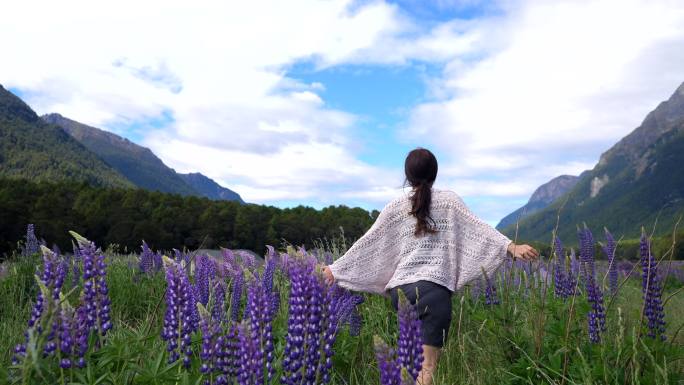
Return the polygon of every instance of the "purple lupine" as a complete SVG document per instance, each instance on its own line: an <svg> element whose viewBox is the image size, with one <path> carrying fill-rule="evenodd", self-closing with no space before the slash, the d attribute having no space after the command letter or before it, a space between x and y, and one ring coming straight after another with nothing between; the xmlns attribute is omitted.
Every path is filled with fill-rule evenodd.
<svg viewBox="0 0 684 385"><path fill-rule="evenodd" d="M595 273L594 248L594 239L590 229L585 226L583 228L578 230L578 234L580 242L580 262L586 266L581 270L583 274L586 273L593 277ZM582 278L586 278L584 274Z"/></svg>
<svg viewBox="0 0 684 385"><path fill-rule="evenodd" d="M423 357L422 350L423 341L420 321L416 309L405 297L402 292L399 296L398 312L399 332L397 355L398 363L401 367L406 368L415 382L422 368Z"/></svg>
<svg viewBox="0 0 684 385"><path fill-rule="evenodd" d="M217 364L217 360L219 357L219 351L216 349L220 330L220 322L209 314L209 313L199 302L197 306L200 317L200 329L202 337L202 341L200 353L201 366L200 367L200 372L204 375L212 376L216 371L217 373L220 369ZM208 379L204 384L209 384L211 383Z"/></svg>
<svg viewBox="0 0 684 385"><path fill-rule="evenodd" d="M29 223L27 226L27 230L25 238L25 243L22 249L22 256L30 256L36 254L40 252L40 244L35 234L34 225Z"/></svg>
<svg viewBox="0 0 684 385"><path fill-rule="evenodd" d="M314 274L310 274L307 278L309 282L306 286L308 301L307 312L305 324L305 337L304 342L305 346L304 371L305 384L314 384L316 380L318 366L321 358L320 349L321 337L324 325L328 323L328 319L326 319L329 315L324 310L323 286L316 280L320 279Z"/></svg>
<svg viewBox="0 0 684 385"><path fill-rule="evenodd" d="M588 301L592 307L587 316L588 322L588 329L591 342L598 344L601 340L600 334L605 331L605 314L603 306L603 297L601 289L598 286L594 278L590 277L586 282L586 286ZM588 270L585 274L589 274Z"/></svg>
<svg viewBox="0 0 684 385"><path fill-rule="evenodd" d="M167 288L166 291L166 309L162 333L162 337L167 343L167 350L170 354L169 359L169 363L175 362L183 355L183 364L186 368L190 366L190 357L192 356L191 339L191 334L193 331L193 308L196 310L195 302L192 297L191 286L185 271L179 264L169 259L165 259Z"/></svg>
<svg viewBox="0 0 684 385"><path fill-rule="evenodd" d="M565 257L561 241L559 237L554 237L554 246L556 257L554 261L554 292L556 296L563 299L567 298L568 294L566 290L566 284L565 261Z"/></svg>
<svg viewBox="0 0 684 385"><path fill-rule="evenodd" d="M223 321L225 317L224 313L225 297L225 282L218 280L214 282L212 294L213 302L211 309L212 318L219 321Z"/></svg>
<svg viewBox="0 0 684 385"><path fill-rule="evenodd" d="M606 243L603 249L604 253L607 255L609 266L608 270L609 286L610 290L613 295L617 292L618 286L618 274L617 265L615 257L616 251L616 243L611 233L605 228Z"/></svg>
<svg viewBox="0 0 684 385"><path fill-rule="evenodd" d="M201 255L196 258L196 264L195 285L197 289L197 293L199 294L198 301L205 306L208 305L211 283L216 277L217 268L215 260L208 256Z"/></svg>
<svg viewBox="0 0 684 385"><path fill-rule="evenodd" d="M233 322L237 322L239 318L239 314L241 305L241 301L243 289L243 284L244 278L242 270L237 270L233 278L232 289L230 306L231 312L230 317Z"/></svg>
<svg viewBox="0 0 684 385"><path fill-rule="evenodd" d="M51 250L43 246L41 249L43 256L43 260L42 269L37 277L41 290L39 290L28 323L28 328L33 330L33 332L39 335L43 333L43 321L46 309L57 305L66 272L63 261ZM57 318L54 318L48 329L47 341L43 349L43 354L49 354L55 351L58 345L54 341L57 336L59 325ZM26 346L29 342L29 330L25 334L26 339L24 344L15 345L14 354L12 360L15 364L25 357L26 351Z"/></svg>
<svg viewBox="0 0 684 385"><path fill-rule="evenodd" d="M58 337L59 343L58 345L61 359L60 362L60 367L64 369L71 368L73 363L72 358L74 347L74 340L73 335L75 330L74 321L74 310L68 306L64 305L60 308L59 319Z"/></svg>
<svg viewBox="0 0 684 385"><path fill-rule="evenodd" d="M101 335L105 335L112 326L110 319L110 302L106 278L106 268L105 257L101 250L96 248L94 243L74 232L70 232L77 242L80 248L79 252L83 260L83 294L87 317L87 327L90 329L96 329Z"/></svg>
<svg viewBox="0 0 684 385"><path fill-rule="evenodd" d="M489 277L485 270L483 268L482 271L485 283L485 305L499 305L499 300L497 294L496 287L493 281Z"/></svg>
<svg viewBox="0 0 684 385"><path fill-rule="evenodd" d="M642 232L640 244L640 253L642 269L642 289L644 302L644 312L648 320L648 336L655 339L658 336L661 340L665 340L665 331L664 310L662 302L662 287L660 281L661 279L658 274L658 264L651 251L650 241L647 237L645 233Z"/></svg>
<svg viewBox="0 0 684 385"><path fill-rule="evenodd" d="M396 355L393 349L392 349L383 341L378 336L374 336L374 348L380 374L380 385L402 385L401 368L396 359Z"/></svg>
<svg viewBox="0 0 684 385"><path fill-rule="evenodd" d="M304 343L304 339L307 307L306 303L308 290L307 285L308 283L307 276L312 273L306 269L306 265L299 263L290 263L288 267L290 278L290 290L289 303L288 326L286 341L282 360L283 372L281 379L281 383L292 385L300 383L302 375L300 370L303 363Z"/></svg>
<svg viewBox="0 0 684 385"><path fill-rule="evenodd" d="M141 272L148 274L152 272L154 267L153 254L154 254L145 241L143 240L141 248L142 248L142 252L140 255L140 259L139 268Z"/></svg>
<svg viewBox="0 0 684 385"><path fill-rule="evenodd" d="M253 337L253 333L248 322L243 322L238 327L239 351L239 364L237 376L238 384L241 385L251 385L260 383L256 377L259 373L261 368L258 365L253 358L254 357L259 354L260 349Z"/></svg>
<svg viewBox="0 0 684 385"><path fill-rule="evenodd" d="M564 282L565 297L574 296L576 293L577 280L579 275L579 263L575 255L574 249L571 249L570 253L569 260L566 265L566 274Z"/></svg>
<svg viewBox="0 0 684 385"><path fill-rule="evenodd" d="M582 266L583 277L588 301L591 305L591 309L587 315L588 329L590 341L598 344L601 340L600 334L605 330L605 312L603 306L603 294L601 289L595 279L593 235L589 229L585 226L579 233L580 243L580 258Z"/></svg>

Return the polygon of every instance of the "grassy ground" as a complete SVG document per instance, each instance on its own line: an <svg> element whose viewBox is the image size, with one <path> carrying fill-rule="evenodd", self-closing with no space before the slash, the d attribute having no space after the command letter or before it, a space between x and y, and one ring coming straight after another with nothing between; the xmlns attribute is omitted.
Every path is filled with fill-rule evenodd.
<svg viewBox="0 0 684 385"><path fill-rule="evenodd" d="M528 288L507 286L503 279L498 282L499 305L487 306L480 297L475 297L467 290L453 296L453 322L438 370L435 384L599 384L674 384L684 382L684 331L680 332L684 321L684 299L679 282L669 281L663 298L669 298L666 304L667 339L663 343L640 336L641 282L634 279L627 280L613 302L607 295L607 328L601 344L589 344L587 336L586 323L587 303L583 295L567 301L554 298L552 290L531 279ZM178 369L165 366L165 349L160 333L165 305L163 301L165 286L163 275L140 276L132 266L131 257L111 256L108 274L114 327L102 348L89 359L89 367L70 379L77 383L173 383ZM344 329L335 346L334 384L378 384L379 380L372 344L373 335L378 335L386 341L396 343L396 317L386 297L368 296L360 308L364 321L360 336L352 336ZM0 383L7 377L2 371L9 366L12 347L23 340L23 333L37 292L33 277L38 259L25 259L7 265L5 278L0 278L0 365ZM287 281L279 275L276 284L280 288L282 305L274 326L277 363L284 347L287 312ZM180 383L192 383L193 376L181 377ZM54 383L47 373L41 381ZM192 373L198 373L196 361Z"/></svg>

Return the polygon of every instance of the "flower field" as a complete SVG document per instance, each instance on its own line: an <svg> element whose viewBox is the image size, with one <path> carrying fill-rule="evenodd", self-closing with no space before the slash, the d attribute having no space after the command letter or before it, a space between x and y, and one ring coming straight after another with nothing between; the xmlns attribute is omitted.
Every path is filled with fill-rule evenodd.
<svg viewBox="0 0 684 385"><path fill-rule="evenodd" d="M276 250L270 247L263 259L224 249L220 258L175 250L165 253L152 251L143 241L140 254L123 255L101 249L76 233L74 254L41 248L30 228L21 251L0 268L0 383L170 384L410 384L420 371L420 329L415 310L402 300L397 317L387 298L376 295L363 295L325 284L319 268L340 255L344 247ZM453 296L453 320L434 384L677 384L684 380L684 322L683 265L650 253L650 240L644 235L636 264L615 255L615 242L608 232L598 241L586 227L578 232L580 246L576 255L555 238L553 254L536 263L506 262L496 274L484 276Z"/></svg>

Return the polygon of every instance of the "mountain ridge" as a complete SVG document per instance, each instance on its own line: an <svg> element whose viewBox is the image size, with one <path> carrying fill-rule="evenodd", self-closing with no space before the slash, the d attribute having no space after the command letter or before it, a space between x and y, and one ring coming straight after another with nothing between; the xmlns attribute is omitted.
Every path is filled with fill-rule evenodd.
<svg viewBox="0 0 684 385"><path fill-rule="evenodd" d="M59 127L42 121L34 111L20 98L0 85L0 176L15 178L24 178L41 181L71 180L104 187L133 187L133 184L122 175Z"/></svg>
<svg viewBox="0 0 684 385"><path fill-rule="evenodd" d="M99 156L131 181L137 186L148 190L204 197L215 200L233 200L244 203L239 194L220 185L210 178L200 173L182 174L169 167L148 148L137 144L127 139L113 133L72 120L57 113L51 113L40 117L45 121L59 126L90 150Z"/></svg>
<svg viewBox="0 0 684 385"><path fill-rule="evenodd" d="M623 235L630 238L638 237L642 226L651 227L658 220L657 234L669 232L684 211L684 114L684 83L682 83L668 100L662 102L647 115L640 125L602 154L594 168L583 173L574 187L547 207L522 220L519 225L518 237L527 240L548 240L558 220L558 233L564 238L575 239L576 226L584 222L591 228L601 229L605 226L619 236ZM512 235L516 230L510 225L503 229L504 234Z"/></svg>

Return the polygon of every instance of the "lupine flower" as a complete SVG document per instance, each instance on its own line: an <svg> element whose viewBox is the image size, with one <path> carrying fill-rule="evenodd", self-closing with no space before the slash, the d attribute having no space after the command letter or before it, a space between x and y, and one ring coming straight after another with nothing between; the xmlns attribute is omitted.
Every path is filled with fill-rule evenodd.
<svg viewBox="0 0 684 385"><path fill-rule="evenodd" d="M199 255L196 260L196 264L195 285L197 289L197 293L199 294L198 301L205 306L207 306L209 299L209 290L211 286L211 281L216 278L217 268L215 260L209 256Z"/></svg>
<svg viewBox="0 0 684 385"><path fill-rule="evenodd" d="M557 297L562 298L567 298L568 294L566 290L566 284L565 261L565 257L561 241L558 237L554 237L554 246L556 257L554 261L554 292Z"/></svg>
<svg viewBox="0 0 684 385"><path fill-rule="evenodd" d="M578 279L580 269L579 262L576 257L574 249L571 249L569 259L566 266L565 288L565 294L567 297L576 295L577 278Z"/></svg>
<svg viewBox="0 0 684 385"><path fill-rule="evenodd" d="M580 259L581 263L585 264L585 268L581 270L583 273L587 273L593 277L595 273L594 248L594 241L593 236L590 230L586 226L583 228L578 230L578 233L580 241Z"/></svg>
<svg viewBox="0 0 684 385"><path fill-rule="evenodd" d="M139 267L141 272L148 274L152 272L154 267L153 254L154 254L145 241L143 241L141 246L142 252L140 255L140 262Z"/></svg>
<svg viewBox="0 0 684 385"><path fill-rule="evenodd" d="M401 368L396 359L396 355L393 349L392 349L383 341L378 336L374 336L374 347L376 359L378 363L378 367L380 372L380 385L401 385Z"/></svg>
<svg viewBox="0 0 684 385"><path fill-rule="evenodd" d="M601 340L600 335L605 329L605 314L603 306L603 295L601 289L597 283L595 278L594 261L594 251L593 236L590 231L586 226L579 231L580 245L580 258L583 268L583 276L588 300L592 307L587 316L589 336L592 343L599 343Z"/></svg>
<svg viewBox="0 0 684 385"><path fill-rule="evenodd" d="M225 297L225 285L223 281L218 280L213 284L212 297L211 295L213 301L211 309L212 318L218 321L223 321L225 317L224 313Z"/></svg>
<svg viewBox="0 0 684 385"><path fill-rule="evenodd" d="M220 322L212 316L201 303L197 303L198 311L200 315L200 329L202 336L202 341L200 353L200 358L201 362L200 371L202 374L209 375L215 372L219 372L220 368L217 361L220 361L220 342L218 341L220 330ZM209 384L209 381L205 381L205 384Z"/></svg>
<svg viewBox="0 0 684 385"><path fill-rule="evenodd" d="M307 286L309 282L306 278L312 273L304 263L290 263L289 267L290 283L289 311L288 320L288 330L282 363L283 369L282 383L292 385L300 383L302 375L300 370L303 363L305 324L306 326L307 310L308 290Z"/></svg>
<svg viewBox="0 0 684 385"><path fill-rule="evenodd" d="M166 295L166 309L162 334L163 339L167 342L167 350L170 354L169 359L170 363L174 362L180 358L181 354L184 355L183 364L186 368L190 366L190 357L192 356L191 341L191 334L193 331L193 307L196 311L195 303L192 297L191 286L185 271L180 265L170 259L166 258L164 261L166 269L166 280L167 284Z"/></svg>
<svg viewBox="0 0 684 385"><path fill-rule="evenodd" d="M485 305L495 305L499 304L499 299L498 299L495 285L489 277L484 269L482 270L485 283Z"/></svg>
<svg viewBox="0 0 684 385"><path fill-rule="evenodd" d="M30 256L36 254L40 252L40 244L35 234L34 228L34 224L28 224L25 239L25 243L22 249L22 256Z"/></svg>
<svg viewBox="0 0 684 385"><path fill-rule="evenodd" d="M258 355L260 349L258 345L255 345L256 342L250 329L249 323L243 321L238 328L239 348L240 363L238 370L238 384L243 385L248 385L259 384L260 382L257 377L260 371L263 377L263 375L258 364L253 358Z"/></svg>
<svg viewBox="0 0 684 385"><path fill-rule="evenodd" d="M611 233L605 228L606 244L603 248L603 250L607 256L609 263L609 272L608 270L609 285L611 292L611 294L615 294L617 292L618 280L618 276L617 265L615 259L616 243Z"/></svg>
<svg viewBox="0 0 684 385"><path fill-rule="evenodd" d="M601 340L600 335L605 329L605 314L603 306L603 296L601 290L596 283L595 279L593 277L587 280L586 287L588 300L592 306L592 308L588 314L588 327L590 339L593 343L599 343Z"/></svg>
<svg viewBox="0 0 684 385"><path fill-rule="evenodd" d="M415 382L422 367L423 358L422 349L423 341L421 327L421 322L416 311L415 306L411 305L401 291L399 291L398 317L399 327L399 334L397 354L398 362L400 366L407 369Z"/></svg>
<svg viewBox="0 0 684 385"><path fill-rule="evenodd" d="M649 331L648 336L652 338L659 337L662 341L666 338L664 332L665 332L664 309L662 303L662 289L658 272L658 265L654 257L651 252L650 242L646 235L642 232L640 247L640 251L642 270L642 289L644 301L644 311L648 321L647 327Z"/></svg>
<svg viewBox="0 0 684 385"><path fill-rule="evenodd" d="M80 248L79 252L83 260L84 303L87 317L87 327L90 329L97 329L102 336L113 326L110 320L110 302L106 278L106 270L105 257L101 250L97 249L94 243L74 232L70 232L77 242Z"/></svg>
<svg viewBox="0 0 684 385"><path fill-rule="evenodd" d="M238 270L234 275L233 279L232 288L231 301L230 305L231 309L231 321L237 322L239 315L240 308L243 288L243 282L244 278L242 270Z"/></svg>

